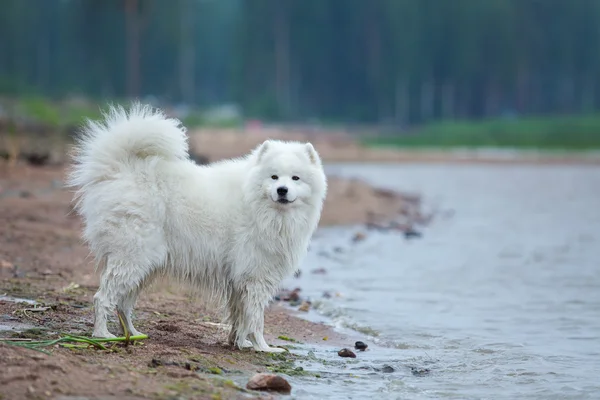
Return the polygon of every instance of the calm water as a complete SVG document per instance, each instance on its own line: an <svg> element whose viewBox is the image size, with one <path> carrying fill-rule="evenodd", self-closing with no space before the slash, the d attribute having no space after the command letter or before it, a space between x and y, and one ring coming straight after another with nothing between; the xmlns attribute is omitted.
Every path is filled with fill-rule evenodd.
<svg viewBox="0 0 600 400"><path fill-rule="evenodd" d="M396 166L336 165L328 167L331 174L359 177L379 186L420 193L429 207L453 210L453 214L439 218L424 230L424 238L408 241L398 234L368 232L366 240L355 244L350 237L361 227L321 229L314 240L300 279L291 280L287 284L300 286L317 306L307 317L326 320L341 329L357 329L371 346L369 351L350 361L337 357L335 348L302 346L297 352L313 351L318 361L305 363L305 369L321 373L322 379L292 378L296 398L340 398L575 399L600 399L600 167L565 166L400 165ZM411 368L429 369L430 373L420 376L413 374ZM320 267L327 269L327 275L311 274L311 270ZM395 372L384 373L379 370L385 365L391 366ZM341 294L324 300L323 291Z"/></svg>

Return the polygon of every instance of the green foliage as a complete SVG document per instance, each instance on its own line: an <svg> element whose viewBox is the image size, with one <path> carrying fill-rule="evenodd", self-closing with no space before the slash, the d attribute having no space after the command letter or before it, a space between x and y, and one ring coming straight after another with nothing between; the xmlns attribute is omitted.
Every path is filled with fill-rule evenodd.
<svg viewBox="0 0 600 400"><path fill-rule="evenodd" d="M364 143L374 146L423 147L485 147L534 148L564 150L580 150L596 148L600 148L600 115L589 115L587 116L562 116L542 118L502 119L492 119L475 122L470 121L443 122L430 124L420 127L417 131L393 136L366 139Z"/></svg>
<svg viewBox="0 0 600 400"><path fill-rule="evenodd" d="M60 112L54 104L39 97L33 97L31 98L25 98L21 100L20 105L23 110L22 113L38 122L55 127L60 124Z"/></svg>

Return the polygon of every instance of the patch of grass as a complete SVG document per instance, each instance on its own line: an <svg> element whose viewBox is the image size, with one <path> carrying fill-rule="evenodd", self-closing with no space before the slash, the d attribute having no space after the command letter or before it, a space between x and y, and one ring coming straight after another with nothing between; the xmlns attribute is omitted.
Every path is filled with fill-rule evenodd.
<svg viewBox="0 0 600 400"><path fill-rule="evenodd" d="M59 108L54 104L41 97L28 97L21 99L19 107L25 115L37 121L53 127L56 127L60 125L61 120Z"/></svg>
<svg viewBox="0 0 600 400"><path fill-rule="evenodd" d="M268 353L268 357L273 361L267 360L265 364L268 371L275 373L284 374L290 376L309 376L320 377L320 374L304 370L303 368L295 365L295 362L303 357L290 353Z"/></svg>
<svg viewBox="0 0 600 400"><path fill-rule="evenodd" d="M223 371L218 367L211 367L207 369L210 373L218 375L222 375L223 373Z"/></svg>
<svg viewBox="0 0 600 400"><path fill-rule="evenodd" d="M385 146L415 148L446 148L459 147L476 148L489 147L558 150L577 150L600 149L600 115L581 115L579 116L566 116L532 117L512 119L492 119L476 121L447 121L432 123L416 128L414 132L382 137L364 139L363 143L369 146Z"/></svg>
<svg viewBox="0 0 600 400"><path fill-rule="evenodd" d="M281 335L277 337L279 338L278 339L295 343L300 343L300 342L293 338L287 336Z"/></svg>
<svg viewBox="0 0 600 400"><path fill-rule="evenodd" d="M21 332L17 332L12 334L12 337L17 338L38 339L44 338L48 336L48 334L47 330L40 328L31 328Z"/></svg>
<svg viewBox="0 0 600 400"><path fill-rule="evenodd" d="M91 348L91 347L102 350L109 350L107 344L114 342L124 342L128 344L137 340L148 339L147 335L130 336L128 333L126 337L108 338L91 338L80 336L64 334L62 336L56 339L25 341L27 342L6 340L3 343L14 346L22 347L42 352L46 354L51 354L43 348L53 347L54 345L58 345L72 349L80 349ZM38 334L37 330L34 334Z"/></svg>

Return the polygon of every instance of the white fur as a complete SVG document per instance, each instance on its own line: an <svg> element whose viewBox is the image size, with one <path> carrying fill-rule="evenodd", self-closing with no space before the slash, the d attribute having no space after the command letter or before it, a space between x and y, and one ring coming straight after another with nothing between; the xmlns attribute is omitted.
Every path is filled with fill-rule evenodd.
<svg viewBox="0 0 600 400"><path fill-rule="evenodd" d="M319 220L327 185L319 156L311 144L267 140L246 157L200 166L188 159L187 133L177 120L165 117L161 112L136 103L128 112L121 108L111 107L103 123L88 122L77 145L68 184L76 189L76 206L85 223L84 235L98 264L103 266L99 290L94 297L95 311L94 337L113 337L107 328L107 316L116 308L132 334L139 334L132 324L131 314L139 293L155 276L165 274L191 284L198 289L205 299L215 300L226 308L228 322L232 325L229 341L240 348L250 344L258 351L278 351L282 349L268 347L263 336L264 311L282 280L297 269ZM286 203L282 204L276 189L287 186Z"/></svg>

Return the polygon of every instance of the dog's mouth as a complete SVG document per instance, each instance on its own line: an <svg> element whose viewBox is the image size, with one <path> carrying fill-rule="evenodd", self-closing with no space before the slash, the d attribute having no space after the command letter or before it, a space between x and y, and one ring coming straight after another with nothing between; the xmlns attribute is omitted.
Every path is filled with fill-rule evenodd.
<svg viewBox="0 0 600 400"><path fill-rule="evenodd" d="M290 204L294 202L292 201L291 201L285 198L279 198L277 201L277 203L284 204Z"/></svg>

